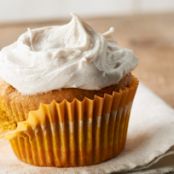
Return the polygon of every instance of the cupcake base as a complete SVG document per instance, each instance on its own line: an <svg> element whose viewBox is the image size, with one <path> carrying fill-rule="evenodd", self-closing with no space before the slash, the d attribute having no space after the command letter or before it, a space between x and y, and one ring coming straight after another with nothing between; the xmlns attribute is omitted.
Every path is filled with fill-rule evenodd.
<svg viewBox="0 0 174 174"><path fill-rule="evenodd" d="M40 166L50 166L65 167L80 166L96 164L114 157L123 151L126 142L127 130L132 103L138 84L137 80L134 78L130 86L120 90L119 92L113 92L112 95L105 93L103 97L95 96L93 100L86 98L82 101L75 99L71 102L65 100L60 103L54 101L50 104L41 104L38 110L29 112L28 120L19 122L16 130L8 136L13 150L18 158L23 161L30 164Z"/></svg>

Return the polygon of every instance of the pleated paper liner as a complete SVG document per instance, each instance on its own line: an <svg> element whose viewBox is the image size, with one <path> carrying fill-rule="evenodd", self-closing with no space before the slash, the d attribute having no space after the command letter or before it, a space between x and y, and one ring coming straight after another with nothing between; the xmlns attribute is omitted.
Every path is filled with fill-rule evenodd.
<svg viewBox="0 0 174 174"><path fill-rule="evenodd" d="M4 103L0 98L0 139L6 132L6 131L15 129L17 125L15 121L13 121L7 116L4 105Z"/></svg>
<svg viewBox="0 0 174 174"><path fill-rule="evenodd" d="M114 92L110 95L105 93L103 97L95 96L93 100L86 98L82 101L75 99L71 102L65 100L60 103L54 101L50 104L41 104L38 110L29 112L29 115L26 121L19 122L15 131L8 135L8 138L17 157L21 160L27 163L39 166L55 166L60 167L81 166L99 163L116 156L123 150L125 145L130 112L134 96L138 85L138 80L134 79L130 87L126 87L118 92Z"/></svg>

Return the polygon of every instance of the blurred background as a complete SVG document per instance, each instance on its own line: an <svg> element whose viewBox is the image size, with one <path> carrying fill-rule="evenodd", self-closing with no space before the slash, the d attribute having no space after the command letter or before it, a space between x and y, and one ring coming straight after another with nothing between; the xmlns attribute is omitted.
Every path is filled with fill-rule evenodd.
<svg viewBox="0 0 174 174"><path fill-rule="evenodd" d="M0 9L1 13L0 17L0 21L4 22L9 21L19 21L30 20L43 19L43 20L63 17L67 17L70 12L74 12L82 16L103 16L124 14L151 13L159 12L174 11L174 0L0 0Z"/></svg>
<svg viewBox="0 0 174 174"><path fill-rule="evenodd" d="M114 37L119 43L121 46L133 49L139 60L139 64L134 73L138 76L141 82L142 82L150 88L161 97L170 105L174 108L174 0L0 0L0 48L1 48L15 41L20 34L26 30L26 28L33 28L48 25L55 25L65 23L70 17L69 13L74 12L83 18L94 28L99 32L105 32L110 26L114 26L116 30Z"/></svg>

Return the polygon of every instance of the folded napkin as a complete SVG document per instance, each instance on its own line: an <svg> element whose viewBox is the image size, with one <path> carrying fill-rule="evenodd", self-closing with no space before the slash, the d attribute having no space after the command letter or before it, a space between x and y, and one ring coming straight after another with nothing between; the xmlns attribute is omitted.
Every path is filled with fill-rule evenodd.
<svg viewBox="0 0 174 174"><path fill-rule="evenodd" d="M17 160L9 146L8 142L0 140L0 174L8 173L19 174L58 174L62 173L67 174L79 173L84 174L89 174L98 173L102 174L116 172L128 172L142 173L138 170L144 170L151 165L155 163L169 153L174 153L170 150L174 143L174 110L166 104L159 98L142 84L140 84L136 95L131 116L128 133L128 137L126 147L123 153L121 153L118 157L100 164L87 167L67 168L38 167L36 167L29 165ZM171 167L165 170L173 170Z"/></svg>

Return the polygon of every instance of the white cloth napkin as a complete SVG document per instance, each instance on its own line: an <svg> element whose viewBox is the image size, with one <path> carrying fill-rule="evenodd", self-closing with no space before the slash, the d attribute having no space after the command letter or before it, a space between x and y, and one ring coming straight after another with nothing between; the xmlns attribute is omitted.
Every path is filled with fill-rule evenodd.
<svg viewBox="0 0 174 174"><path fill-rule="evenodd" d="M174 145L174 110L166 104L159 98L142 84L140 84L136 95L131 116L128 133L128 137L126 147L123 153L116 158L102 163L100 164L87 167L67 168L36 167L26 164L18 160L17 159L6 141L0 141L0 174L10 173L17 174L63 174L61 173L68 174L78 173L83 174L90 174L97 173L102 174L116 172L123 172L136 171L141 168L144 169L159 160L157 159L164 156L168 153L172 152L168 150Z"/></svg>

